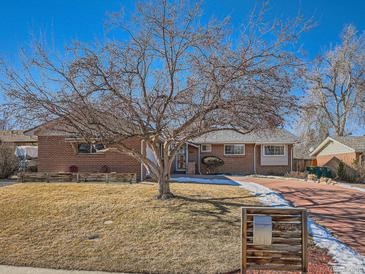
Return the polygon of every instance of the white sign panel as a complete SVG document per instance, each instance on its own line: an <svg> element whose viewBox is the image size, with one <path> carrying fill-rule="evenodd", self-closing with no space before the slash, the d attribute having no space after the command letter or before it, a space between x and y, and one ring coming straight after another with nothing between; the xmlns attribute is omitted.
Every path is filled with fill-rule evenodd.
<svg viewBox="0 0 365 274"><path fill-rule="evenodd" d="M271 245L272 243L272 217L270 216L254 216L253 219L253 244L256 245Z"/></svg>

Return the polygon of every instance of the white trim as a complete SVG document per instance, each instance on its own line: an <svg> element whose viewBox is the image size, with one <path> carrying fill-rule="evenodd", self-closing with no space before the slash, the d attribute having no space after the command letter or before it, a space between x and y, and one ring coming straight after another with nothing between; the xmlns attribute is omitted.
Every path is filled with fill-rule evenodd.
<svg viewBox="0 0 365 274"><path fill-rule="evenodd" d="M223 150L224 156L243 156L247 155L245 153L245 144L241 143L235 143L233 144L224 144L224 152ZM229 145L238 145L243 146L243 154L226 154L225 150L226 146L228 146Z"/></svg>
<svg viewBox="0 0 365 274"><path fill-rule="evenodd" d="M262 145L263 148L262 153L263 151L263 156L268 157L284 157L286 156L285 151L285 145L280 145L264 144L266 145ZM267 146L279 146L283 147L283 154L271 155L267 155L265 152L265 147Z"/></svg>
<svg viewBox="0 0 365 274"><path fill-rule="evenodd" d="M201 151L203 153L207 153L212 152L212 144L205 143L200 145ZM209 150L204 150L203 151L202 146L209 146Z"/></svg>

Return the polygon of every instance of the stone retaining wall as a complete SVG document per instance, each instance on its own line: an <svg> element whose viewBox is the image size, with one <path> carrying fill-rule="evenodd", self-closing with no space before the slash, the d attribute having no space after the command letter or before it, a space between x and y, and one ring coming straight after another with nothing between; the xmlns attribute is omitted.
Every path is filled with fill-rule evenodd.
<svg viewBox="0 0 365 274"><path fill-rule="evenodd" d="M137 173L118 173L114 172L110 173L79 173L57 172L59 173L51 172L38 172L36 173L18 173L18 181L23 183L28 182L78 182L76 183L85 182L102 182L107 183L111 182L115 183L119 182L136 183L137 179Z"/></svg>

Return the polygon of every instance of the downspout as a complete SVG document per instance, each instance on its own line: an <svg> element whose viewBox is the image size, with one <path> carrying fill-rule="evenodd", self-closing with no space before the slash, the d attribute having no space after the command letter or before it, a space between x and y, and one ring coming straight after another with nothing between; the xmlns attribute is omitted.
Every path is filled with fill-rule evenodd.
<svg viewBox="0 0 365 274"><path fill-rule="evenodd" d="M201 150L200 152L201 147L199 144L198 149L198 164L197 162L198 166L198 174L201 175L200 164L201 158L200 160L201 156Z"/></svg>
<svg viewBox="0 0 365 274"><path fill-rule="evenodd" d="M188 163L189 163L188 159L189 153L188 154L189 150L189 144L187 143L185 143L185 148L186 152L185 150L186 158L186 163L185 174L188 174Z"/></svg>
<svg viewBox="0 0 365 274"><path fill-rule="evenodd" d="M254 145L254 150L253 157L254 155L253 159L254 163L253 161L254 173L255 175L256 173L256 142Z"/></svg>
<svg viewBox="0 0 365 274"><path fill-rule="evenodd" d="M290 169L292 173L293 171L293 146L292 144L291 151L291 169Z"/></svg>
<svg viewBox="0 0 365 274"><path fill-rule="evenodd" d="M143 170L143 164L141 161L141 171L140 169L141 175L141 181L145 180L144 179ZM141 154L144 155L144 150L143 152L144 145L143 147L144 140L141 140Z"/></svg>

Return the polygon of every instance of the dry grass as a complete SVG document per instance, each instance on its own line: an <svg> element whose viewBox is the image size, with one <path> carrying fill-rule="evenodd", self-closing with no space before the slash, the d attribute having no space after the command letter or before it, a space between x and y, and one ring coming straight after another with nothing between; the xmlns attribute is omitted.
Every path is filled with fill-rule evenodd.
<svg viewBox="0 0 365 274"><path fill-rule="evenodd" d="M211 273L232 271L239 268L240 244L240 206L257 204L259 202L242 188L226 186L183 184L172 184L172 191L179 196L175 199L166 201L157 201L153 199L157 186L150 184L122 185L81 184L19 184L0 188L0 264L21 265L55 268L135 272L184 273ZM89 240L88 236L98 235L99 239ZM104 224L105 221L113 221L113 224Z"/></svg>

